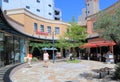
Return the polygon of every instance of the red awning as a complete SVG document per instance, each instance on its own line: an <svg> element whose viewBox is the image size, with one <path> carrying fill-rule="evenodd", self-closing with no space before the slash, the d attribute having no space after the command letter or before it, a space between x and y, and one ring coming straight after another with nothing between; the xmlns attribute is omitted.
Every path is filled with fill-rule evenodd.
<svg viewBox="0 0 120 82"><path fill-rule="evenodd" d="M81 46L79 47L82 48L92 48L97 47L97 45L93 43L86 43Z"/></svg>
<svg viewBox="0 0 120 82"><path fill-rule="evenodd" d="M81 46L79 47L82 48L91 48L104 46L114 46L116 44L114 42L110 41L97 41L95 42L91 42L84 44Z"/></svg>

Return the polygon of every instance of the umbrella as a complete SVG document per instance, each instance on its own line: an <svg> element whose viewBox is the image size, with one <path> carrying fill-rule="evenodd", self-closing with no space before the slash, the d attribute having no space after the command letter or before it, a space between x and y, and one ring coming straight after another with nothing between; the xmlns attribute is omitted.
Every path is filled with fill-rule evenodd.
<svg viewBox="0 0 120 82"><path fill-rule="evenodd" d="M58 49L51 47L53 48L49 48L45 47L41 49L44 50L56 50Z"/></svg>
<svg viewBox="0 0 120 82"><path fill-rule="evenodd" d="M43 50L49 50L50 48L45 47L43 48L41 49Z"/></svg>
<svg viewBox="0 0 120 82"><path fill-rule="evenodd" d="M57 50L57 49L52 47L52 48L49 49L51 50Z"/></svg>

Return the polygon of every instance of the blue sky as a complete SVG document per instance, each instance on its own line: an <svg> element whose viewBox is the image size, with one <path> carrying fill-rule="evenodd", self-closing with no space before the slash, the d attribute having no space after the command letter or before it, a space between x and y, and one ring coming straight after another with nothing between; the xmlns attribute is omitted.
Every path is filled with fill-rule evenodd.
<svg viewBox="0 0 120 82"><path fill-rule="evenodd" d="M78 20L78 16L80 16L82 12L81 10L83 10L81 9L85 7L85 0L54 0L55 2L55 7L59 8L62 12L62 20L66 22L68 22L72 20L70 19L74 16L76 20ZM99 0L100 5L100 9L102 10L108 7L118 1L119 0Z"/></svg>

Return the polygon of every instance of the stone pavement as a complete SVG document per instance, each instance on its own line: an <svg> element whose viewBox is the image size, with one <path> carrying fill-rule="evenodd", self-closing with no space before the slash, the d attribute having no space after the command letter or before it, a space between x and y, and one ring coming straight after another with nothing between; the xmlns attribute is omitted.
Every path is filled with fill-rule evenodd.
<svg viewBox="0 0 120 82"><path fill-rule="evenodd" d="M22 68L17 71L13 74L11 78L12 82L116 82L118 81L113 81L110 79L101 79L95 78L99 76L100 75L91 70L93 69L97 69L105 67L115 68L113 67L116 65L112 64L107 64L100 62L95 61L81 60L81 62L79 63L68 63L64 61L54 62L56 63L49 62L49 66L48 68L44 67L44 63L45 62L41 61L37 63L32 64L32 67L31 68L25 67Z"/></svg>

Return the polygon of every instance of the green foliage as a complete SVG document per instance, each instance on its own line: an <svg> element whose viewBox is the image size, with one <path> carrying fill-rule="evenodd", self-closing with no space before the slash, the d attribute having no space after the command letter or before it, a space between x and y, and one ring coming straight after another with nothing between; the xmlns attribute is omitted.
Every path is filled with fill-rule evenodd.
<svg viewBox="0 0 120 82"><path fill-rule="evenodd" d="M58 43L59 46L60 44L60 47L67 49L69 49L71 47L78 47L83 44L83 39L84 41L87 35L86 32L86 28L82 27L81 27L75 22L71 22L70 25L67 30L69 31L65 33L63 37L61 37Z"/></svg>
<svg viewBox="0 0 120 82"><path fill-rule="evenodd" d="M112 76L116 79L119 79L120 81L120 63L118 63L115 68L114 76Z"/></svg>
<svg viewBox="0 0 120 82"><path fill-rule="evenodd" d="M35 62L39 61L38 58L34 57L33 56L32 61Z"/></svg>
<svg viewBox="0 0 120 82"><path fill-rule="evenodd" d="M120 40L120 28L119 30L120 26L120 8L119 8L113 13L115 14L111 14L106 12L102 12L97 15L97 21L95 22L94 29L96 31L100 34L100 36L107 40L113 40L111 37L112 34L117 42L118 41Z"/></svg>
<svg viewBox="0 0 120 82"><path fill-rule="evenodd" d="M48 42L39 43L31 42L30 41L30 46L32 46L32 48L30 52L32 53L35 47L39 49L38 50L40 50L40 48L44 47L48 47L48 48L52 46L52 43Z"/></svg>

